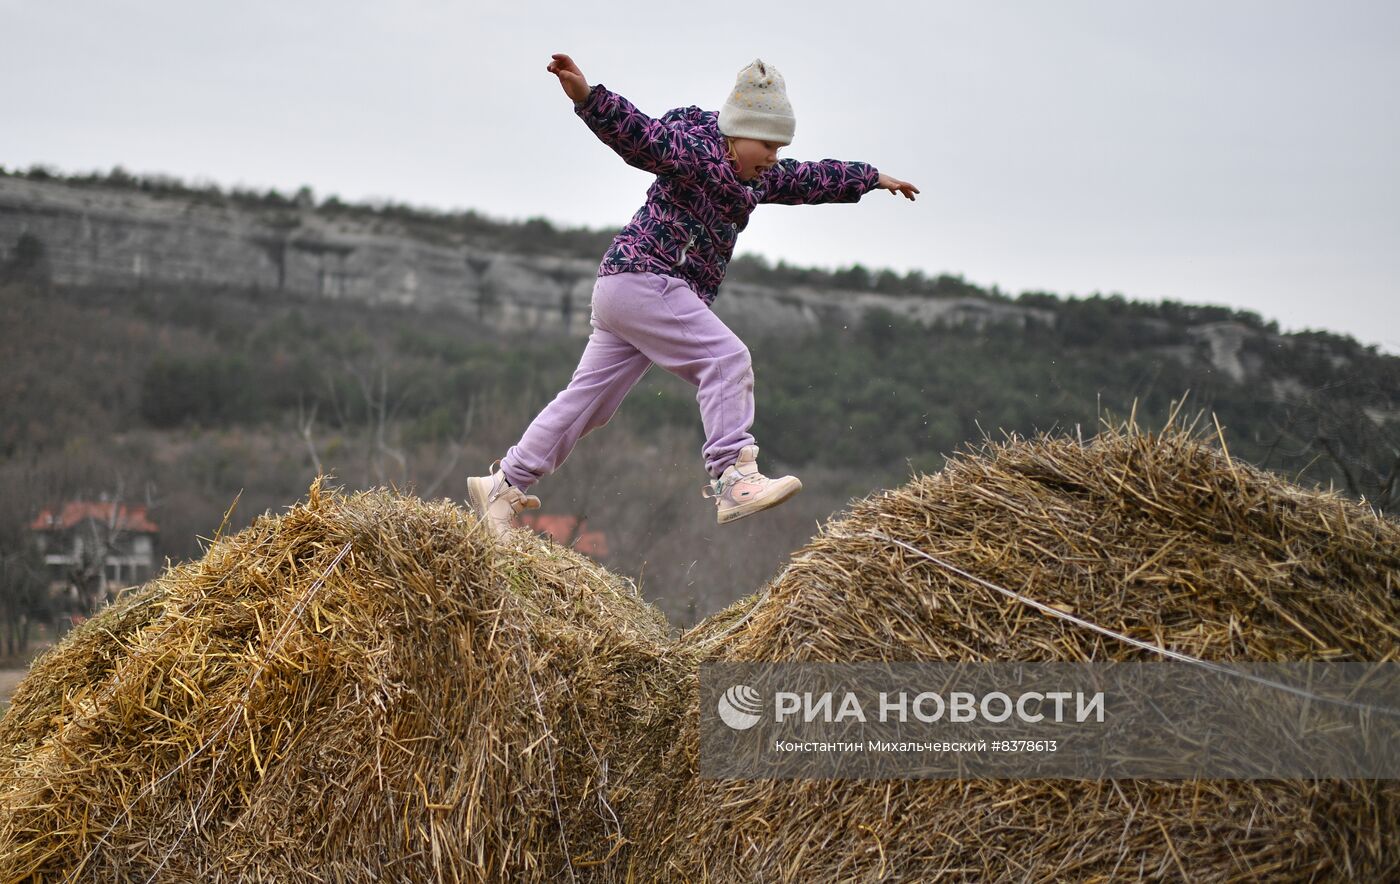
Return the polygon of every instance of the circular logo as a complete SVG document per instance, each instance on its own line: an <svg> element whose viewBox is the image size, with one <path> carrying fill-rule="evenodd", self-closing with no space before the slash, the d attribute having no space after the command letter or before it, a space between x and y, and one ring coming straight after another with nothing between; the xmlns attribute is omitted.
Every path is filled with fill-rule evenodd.
<svg viewBox="0 0 1400 884"><path fill-rule="evenodd" d="M759 723L763 706L762 699L757 691L748 685L739 684L731 687L722 695L717 705L718 713L725 724L736 730L746 730Z"/></svg>

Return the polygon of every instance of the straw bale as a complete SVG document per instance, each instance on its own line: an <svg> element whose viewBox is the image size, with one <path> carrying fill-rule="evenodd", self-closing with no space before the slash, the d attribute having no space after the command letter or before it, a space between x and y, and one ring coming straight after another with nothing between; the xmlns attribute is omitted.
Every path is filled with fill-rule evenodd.
<svg viewBox="0 0 1400 884"><path fill-rule="evenodd" d="M734 661L1088 661L1156 659L1152 653L1043 613L981 585L890 541L899 541L978 577L1152 645L1215 661L1394 660L1400 645L1400 524L1335 494L1302 488L1234 459L1207 436L1175 420L1154 434L1129 421L1085 441L1042 434L1028 440L1012 436L953 457L943 470L870 497L827 525L766 588L706 621L680 640L702 659ZM651 818L660 820L636 861L668 879L729 881L1098 880L1121 876L1201 880L1383 880L1400 874L1400 789L1392 782L983 780L943 781L878 780L702 781L697 778L696 715L682 718L665 781L683 784L654 793ZM697 703L695 677L690 678L686 702Z"/></svg>
<svg viewBox="0 0 1400 884"><path fill-rule="evenodd" d="M0 880L65 878L74 880L479 881L604 877L627 856L620 811L633 783L649 781L647 745L652 717L679 704L664 697L679 681L665 618L628 583L552 542L523 535L504 546L490 539L474 516L446 501L427 503L381 490L347 496L325 490L319 477L306 501L280 516L265 515L244 531L215 542L201 561L174 570L86 624L34 666L3 723L6 755L0 775Z"/></svg>
<svg viewBox="0 0 1400 884"><path fill-rule="evenodd" d="M0 745L5 751L0 757L0 782L4 781L15 764L52 733L61 720L66 704L82 701L90 686L104 682L126 653L132 634L138 632L157 615L169 583L187 569L179 568L166 573L138 590L128 592L64 638L65 652L52 652L39 656L15 690L8 713L0 719Z"/></svg>
<svg viewBox="0 0 1400 884"><path fill-rule="evenodd" d="M1131 422L1088 439L1012 437L953 458L944 470L866 499L830 523L764 588L674 640L663 617L626 581L550 541L521 533L501 545L460 507L377 491L346 496L313 483L307 501L213 544L202 560L176 567L91 620L36 664L0 725L0 879L328 881L808 881L1193 879L1382 880L1400 872L1396 785L1365 781L699 781L696 770L697 672L701 661L1144 660L1152 654L1012 601L927 556L1144 642L1212 660L1385 660L1399 651L1400 526L1362 504L1294 485L1240 462L1182 425L1144 433Z"/></svg>

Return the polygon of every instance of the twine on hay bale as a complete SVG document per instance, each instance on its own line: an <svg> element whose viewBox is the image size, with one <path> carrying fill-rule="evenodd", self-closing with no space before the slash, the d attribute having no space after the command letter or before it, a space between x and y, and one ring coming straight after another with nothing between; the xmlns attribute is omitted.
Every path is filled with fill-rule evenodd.
<svg viewBox="0 0 1400 884"><path fill-rule="evenodd" d="M364 880L806 881L1185 879L1380 880L1400 873L1397 784L1371 781L700 781L696 774L697 669L701 661L1155 660L1145 645L1211 661L1394 660L1400 647L1400 527L1362 505L1255 470L1174 421L1157 434L1129 423L1087 439L1012 437L953 458L945 469L866 499L827 524L765 588L673 640L663 617L625 581L550 541L522 534L500 545L462 508L376 491L346 496L313 484L306 502L214 543L202 560L176 567L83 625L35 665L0 725L0 879L357 881Z"/></svg>
<svg viewBox="0 0 1400 884"><path fill-rule="evenodd" d="M1090 439L1013 437L952 458L944 470L866 499L827 525L765 590L706 621L680 640L706 659L733 661L1054 661L1157 660L1159 655L1070 621L1066 613L1144 644L1211 661L1394 660L1400 643L1400 525L1335 494L1305 490L1239 461L1175 420L1156 434L1126 423ZM1146 876L1189 879L1378 880L1400 873L1400 839L1395 832L1400 790L1393 782L972 780L966 781L699 781L696 776L698 744L694 713L682 719L667 778L654 797L658 827L643 838L641 862L682 879L793 881L1047 880ZM961 571L1050 608L1042 611L956 573Z"/></svg>
<svg viewBox="0 0 1400 884"><path fill-rule="evenodd" d="M646 780L647 755L618 754L616 745L645 746L649 722L674 682L666 620L626 583L579 555L528 535L499 547L469 513L445 501L431 504L381 491L345 496L326 492L318 478L305 503L214 544L202 561L178 567L95 618L34 665L3 722L5 754L0 759L0 879L67 876L89 880L490 880L553 877L616 859L625 846L618 804L626 803L629 783Z"/></svg>

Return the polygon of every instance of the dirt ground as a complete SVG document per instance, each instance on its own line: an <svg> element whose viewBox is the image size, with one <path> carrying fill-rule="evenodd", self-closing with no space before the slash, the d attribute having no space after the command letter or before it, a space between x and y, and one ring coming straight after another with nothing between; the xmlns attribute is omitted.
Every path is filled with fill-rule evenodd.
<svg viewBox="0 0 1400 884"><path fill-rule="evenodd" d="M0 711L6 706L13 691L18 684L27 673L27 669L0 669Z"/></svg>

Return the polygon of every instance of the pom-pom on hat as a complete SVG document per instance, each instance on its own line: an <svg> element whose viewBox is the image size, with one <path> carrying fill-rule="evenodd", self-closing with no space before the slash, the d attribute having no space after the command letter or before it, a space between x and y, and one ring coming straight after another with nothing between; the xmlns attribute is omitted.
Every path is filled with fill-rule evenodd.
<svg viewBox="0 0 1400 884"><path fill-rule="evenodd" d="M718 122L720 132L727 136L779 142L786 145L791 143L795 130L795 118L786 93L785 82L778 70L759 58L739 71L734 88L720 112Z"/></svg>

